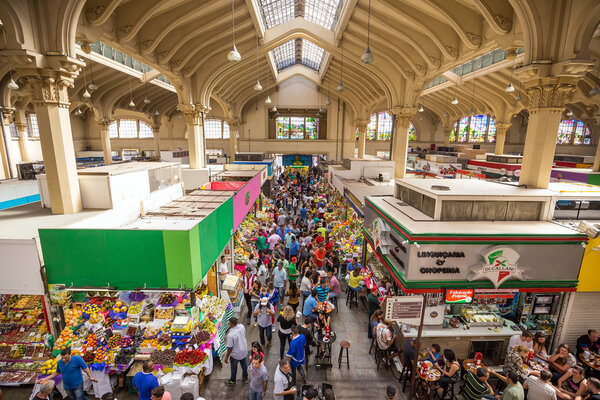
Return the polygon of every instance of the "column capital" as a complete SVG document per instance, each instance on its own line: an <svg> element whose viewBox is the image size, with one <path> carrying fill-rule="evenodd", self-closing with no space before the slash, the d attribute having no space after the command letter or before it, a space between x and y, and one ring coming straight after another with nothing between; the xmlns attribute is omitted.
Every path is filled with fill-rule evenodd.
<svg viewBox="0 0 600 400"><path fill-rule="evenodd" d="M193 125L202 125L201 111L197 110L195 105L191 104L178 104L178 109L182 111L184 116L186 120L186 124Z"/></svg>
<svg viewBox="0 0 600 400"><path fill-rule="evenodd" d="M418 111L418 107L394 107L389 110L394 116L399 125L404 126L409 126L411 119L415 116Z"/></svg>
<svg viewBox="0 0 600 400"><path fill-rule="evenodd" d="M242 122L240 118L229 118L225 120L229 125L229 126L235 130L238 130Z"/></svg>
<svg viewBox="0 0 600 400"><path fill-rule="evenodd" d="M27 124L25 123L21 123L15 122L15 126L18 132L26 131L27 129Z"/></svg>
<svg viewBox="0 0 600 400"><path fill-rule="evenodd" d="M15 115L15 108L13 107L2 107L3 114L5 119L9 120L8 121L12 120Z"/></svg>
<svg viewBox="0 0 600 400"><path fill-rule="evenodd" d="M40 75L30 75L23 77L31 87L32 103L37 104L57 104L63 108L68 108L70 103L68 93L68 89L74 87L74 82L72 77L53 70L45 70Z"/></svg>
<svg viewBox="0 0 600 400"><path fill-rule="evenodd" d="M113 119L109 118L101 118L96 120L97 124L103 129L108 129L108 128L114 121Z"/></svg>
<svg viewBox="0 0 600 400"><path fill-rule="evenodd" d="M496 122L495 126L496 128L496 133L499 134L503 134L507 132L511 125L511 123L500 122Z"/></svg>
<svg viewBox="0 0 600 400"><path fill-rule="evenodd" d="M544 80L544 82L526 88L527 97L525 99L525 104L528 109L543 108L555 108L564 109L565 105L571 101L572 96L576 89L576 85L569 83L555 83Z"/></svg>
<svg viewBox="0 0 600 400"><path fill-rule="evenodd" d="M357 129L361 130L365 130L366 128L370 122L370 120L364 120L358 119L354 121L353 122L353 123Z"/></svg>

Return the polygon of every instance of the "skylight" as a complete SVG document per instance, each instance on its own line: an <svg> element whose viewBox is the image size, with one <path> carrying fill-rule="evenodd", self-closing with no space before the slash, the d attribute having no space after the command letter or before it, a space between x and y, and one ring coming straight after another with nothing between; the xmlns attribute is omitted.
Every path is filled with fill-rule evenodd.
<svg viewBox="0 0 600 400"><path fill-rule="evenodd" d="M261 8L263 20L267 29L269 29L298 17L302 17L329 30L333 30L338 19L343 0L258 0Z"/></svg>
<svg viewBox="0 0 600 400"><path fill-rule="evenodd" d="M297 38L289 41L271 51L274 58L278 71L280 71L296 64L301 64L319 73L325 54L325 50L306 39Z"/></svg>

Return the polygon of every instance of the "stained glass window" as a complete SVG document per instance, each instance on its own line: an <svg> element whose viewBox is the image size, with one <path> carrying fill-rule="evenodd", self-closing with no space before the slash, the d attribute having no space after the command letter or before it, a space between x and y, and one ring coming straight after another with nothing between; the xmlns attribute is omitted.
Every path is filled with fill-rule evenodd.
<svg viewBox="0 0 600 400"><path fill-rule="evenodd" d="M304 133L305 121L303 117L290 117L290 138L293 139L304 139Z"/></svg>
<svg viewBox="0 0 600 400"><path fill-rule="evenodd" d="M206 119L204 122L204 131L206 139L222 139L222 131L221 133L222 125L221 120L215 119Z"/></svg>
<svg viewBox="0 0 600 400"><path fill-rule="evenodd" d="M456 141L457 137L456 130L457 132L457 122L455 122L452 129L450 133L450 136L449 141L452 142Z"/></svg>
<svg viewBox="0 0 600 400"><path fill-rule="evenodd" d="M378 121L377 130L378 128L377 136L377 140L390 140L392 128L392 118L390 114L386 112L379 112L378 115Z"/></svg>
<svg viewBox="0 0 600 400"><path fill-rule="evenodd" d="M314 118L310 117L312 118L306 118L306 138L309 139L318 139L319 130L318 119Z"/></svg>
<svg viewBox="0 0 600 400"><path fill-rule="evenodd" d="M153 131L151 127L143 121L139 121L139 138L153 138Z"/></svg>
<svg viewBox="0 0 600 400"><path fill-rule="evenodd" d="M465 142L467 141L468 133L469 117L464 117L462 118L461 118L458 125L457 140L459 142Z"/></svg>
<svg viewBox="0 0 600 400"><path fill-rule="evenodd" d="M411 122L409 126L408 135L409 142L416 141L416 137L415 128L412 122Z"/></svg>
<svg viewBox="0 0 600 400"><path fill-rule="evenodd" d="M491 142L489 143L495 142L496 133L495 118L490 118L489 127L487 138L487 142Z"/></svg>
<svg viewBox="0 0 600 400"><path fill-rule="evenodd" d="M488 115L472 115L470 123L470 131L469 142L476 142L480 143L485 141L485 135L487 130L488 120Z"/></svg>
<svg viewBox="0 0 600 400"><path fill-rule="evenodd" d="M587 145L591 144L591 132L588 125L584 121L578 120L562 120L559 126L557 137L557 144L573 144L578 145L582 144Z"/></svg>
<svg viewBox="0 0 600 400"><path fill-rule="evenodd" d="M366 139L369 140L376 140L377 138L377 114L372 114L370 120L369 124L367 125L366 132Z"/></svg>
<svg viewBox="0 0 600 400"><path fill-rule="evenodd" d="M558 131L557 140L557 144L570 144L572 140L573 136L573 131L575 124L575 120L564 120L560 122Z"/></svg>
<svg viewBox="0 0 600 400"><path fill-rule="evenodd" d="M277 129L276 138L279 139L289 139L289 117L278 117L276 120L276 125Z"/></svg>

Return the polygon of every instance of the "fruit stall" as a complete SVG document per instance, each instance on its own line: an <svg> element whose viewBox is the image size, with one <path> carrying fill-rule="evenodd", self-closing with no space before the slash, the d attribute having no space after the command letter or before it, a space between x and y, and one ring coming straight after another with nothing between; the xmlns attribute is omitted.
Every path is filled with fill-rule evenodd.
<svg viewBox="0 0 600 400"><path fill-rule="evenodd" d="M0 303L0 386L14 386L24 384L33 384L38 374L42 370L44 363L50 356L49 337L48 333L52 330L42 278L40 261L35 240L0 240Z"/></svg>

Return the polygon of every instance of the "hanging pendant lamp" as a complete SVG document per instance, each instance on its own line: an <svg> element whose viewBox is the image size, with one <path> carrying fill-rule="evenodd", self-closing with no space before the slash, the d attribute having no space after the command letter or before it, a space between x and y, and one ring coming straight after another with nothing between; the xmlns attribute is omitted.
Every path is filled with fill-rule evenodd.
<svg viewBox="0 0 600 400"><path fill-rule="evenodd" d="M150 98L146 96L143 101L146 105L147 104L151 103L151 102Z"/></svg>
<svg viewBox="0 0 600 400"><path fill-rule="evenodd" d="M513 87L512 82L509 82L508 86L503 90L507 93L513 93L515 90L514 85Z"/></svg>
<svg viewBox="0 0 600 400"><path fill-rule="evenodd" d="M159 116L160 114L158 110L157 109L154 113L155 116Z"/></svg>
<svg viewBox="0 0 600 400"><path fill-rule="evenodd" d="M596 79L596 83L593 87L588 93L589 96L592 97L598 95L600 92L599 83L600 85L600 63L597 70Z"/></svg>
<svg viewBox="0 0 600 400"><path fill-rule="evenodd" d="M369 0L368 7L368 29L367 44L366 49L362 56L361 57L361 61L367 64L371 63L374 59L374 57L370 49L370 5L371 1Z"/></svg>
<svg viewBox="0 0 600 400"><path fill-rule="evenodd" d="M234 6L234 1L236 0L232 0L232 38L233 40L232 45L232 49L228 54L228 60L232 62L237 62L241 61L241 56L236 47L235 42L235 27Z"/></svg>
<svg viewBox="0 0 600 400"><path fill-rule="evenodd" d="M265 99L265 104L271 104L272 102L269 95L268 94L266 101Z"/></svg>
<svg viewBox="0 0 600 400"><path fill-rule="evenodd" d="M458 104L458 100L455 96L451 102L451 104L455 105Z"/></svg>
<svg viewBox="0 0 600 400"><path fill-rule="evenodd" d="M343 49L344 51L343 44L343 36L342 34L341 43L341 58L340 62L341 70L340 82L337 88L335 89L339 92L343 92L345 88L344 89L343 80Z"/></svg>

